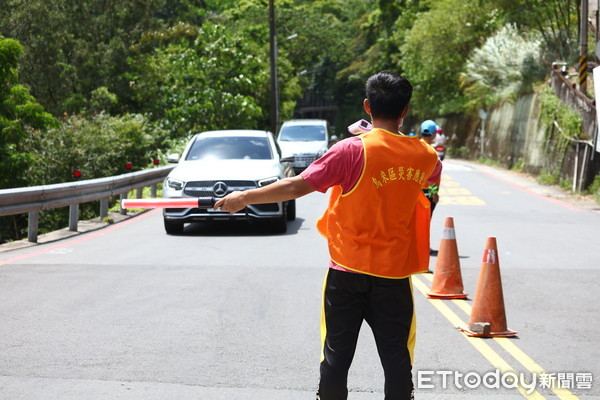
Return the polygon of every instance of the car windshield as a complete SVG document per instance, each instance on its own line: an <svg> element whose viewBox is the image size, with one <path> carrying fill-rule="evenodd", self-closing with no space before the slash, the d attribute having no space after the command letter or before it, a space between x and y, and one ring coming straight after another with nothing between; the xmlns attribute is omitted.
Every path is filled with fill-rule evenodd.
<svg viewBox="0 0 600 400"><path fill-rule="evenodd" d="M290 126L286 126L281 129L279 140L282 141L321 141L326 140L326 134L324 126L314 125L292 125Z"/></svg>
<svg viewBox="0 0 600 400"><path fill-rule="evenodd" d="M223 160L242 159L265 160L273 158L268 141L266 137L233 137L229 136L225 137L206 137L198 136L187 155L185 160Z"/></svg>

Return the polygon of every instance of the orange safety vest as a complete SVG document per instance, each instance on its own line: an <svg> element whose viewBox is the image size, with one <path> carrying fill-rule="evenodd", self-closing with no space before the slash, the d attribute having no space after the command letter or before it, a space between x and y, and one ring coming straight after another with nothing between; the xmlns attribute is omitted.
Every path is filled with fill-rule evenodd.
<svg viewBox="0 0 600 400"><path fill-rule="evenodd" d="M434 169L437 161L437 153L431 147L417 138L396 134L380 129L375 129L360 136L363 143L364 153L364 164L362 174L352 190L343 195L341 186L333 186L328 208L317 222L318 231L327 238L330 255L334 262L347 269L375 276L390 278L403 278L415 273L427 270L429 261L429 202L422 192L421 188Z"/></svg>

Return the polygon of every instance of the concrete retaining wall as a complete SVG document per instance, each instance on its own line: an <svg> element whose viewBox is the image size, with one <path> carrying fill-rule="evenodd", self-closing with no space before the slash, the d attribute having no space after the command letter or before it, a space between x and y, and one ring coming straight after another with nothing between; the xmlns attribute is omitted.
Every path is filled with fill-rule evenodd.
<svg viewBox="0 0 600 400"><path fill-rule="evenodd" d="M451 138L450 146L455 148L464 147L468 150L466 156L472 160L482 156L497 161L505 167L510 168L522 163L524 171L536 174L543 172L558 172L562 179L572 179L575 165L576 144L570 144L562 158L552 149L557 135L546 135L547 127L540 122L540 103L538 93L521 96L514 103L502 102L488 111L488 117L485 124L484 154L481 153L480 134L482 121L476 113L469 115L450 115L435 121L444 128L444 133ZM597 126L596 121L596 111L592 101L574 93L572 87L567 87L567 82L559 73L552 85L563 100L582 115L583 128L592 139ZM600 153L595 154L594 160L591 160L592 150L591 146L579 145L579 164L583 162L586 146L588 149L586 166L584 173L583 188L587 187L600 171Z"/></svg>

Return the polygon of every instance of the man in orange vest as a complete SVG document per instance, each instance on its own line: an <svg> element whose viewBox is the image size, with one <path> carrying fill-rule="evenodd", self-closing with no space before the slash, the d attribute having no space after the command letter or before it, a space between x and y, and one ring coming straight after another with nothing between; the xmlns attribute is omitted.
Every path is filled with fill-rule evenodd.
<svg viewBox="0 0 600 400"><path fill-rule="evenodd" d="M326 237L331 258L324 286L321 332L322 346L318 400L347 400L347 378L363 320L371 326L384 370L386 400L410 400L413 392L412 365L416 329L410 275L427 270L423 262L423 248L428 258L428 238L426 247L419 245L417 215L429 215L429 211L417 213L418 205L426 205L421 188L433 171L438 159L435 151L417 137L402 134L398 131L409 109L408 105L412 94L412 86L405 78L390 72L381 72L369 78L366 85L365 111L372 117L372 128L369 132L340 141L298 176L284 179L263 188L232 193L216 203L215 207L233 214L250 204L270 203L291 200L315 191L323 192L332 189L328 208L317 223L318 230Z"/></svg>

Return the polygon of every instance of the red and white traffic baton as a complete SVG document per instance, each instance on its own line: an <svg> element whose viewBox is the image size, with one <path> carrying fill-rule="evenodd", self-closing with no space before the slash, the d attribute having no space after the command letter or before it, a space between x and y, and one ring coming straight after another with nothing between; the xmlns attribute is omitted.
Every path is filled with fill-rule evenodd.
<svg viewBox="0 0 600 400"><path fill-rule="evenodd" d="M190 197L188 198L162 198L140 199L125 199L121 200L121 208L126 209L140 209L163 208L195 208L208 209L213 208L216 201L216 199L211 197L200 197L198 198Z"/></svg>

